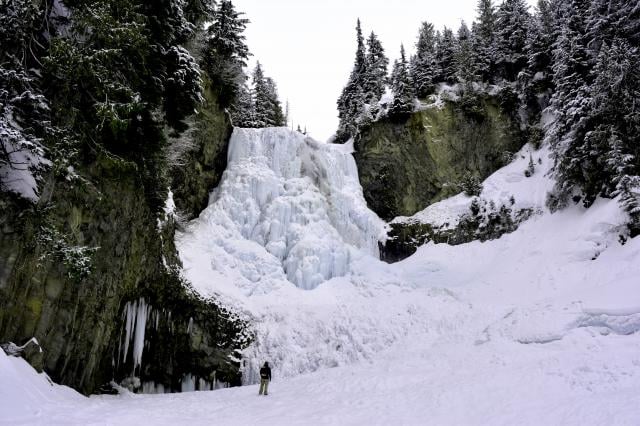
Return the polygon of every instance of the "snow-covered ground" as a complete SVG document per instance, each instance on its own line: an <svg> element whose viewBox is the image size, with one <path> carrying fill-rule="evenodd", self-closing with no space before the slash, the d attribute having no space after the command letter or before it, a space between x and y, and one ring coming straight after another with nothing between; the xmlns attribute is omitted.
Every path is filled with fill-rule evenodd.
<svg viewBox="0 0 640 426"><path fill-rule="evenodd" d="M245 352L247 382L253 382L257 366L267 359L275 368L269 397L257 397L257 386L171 395L127 395L84 398L65 388L50 385L44 376L37 376L23 361L0 354L0 421L15 424L200 424L249 425L254 424L347 425L376 424L421 425L541 425L638 425L640 416L640 237L620 244L625 217L614 200L600 200L588 210L575 206L551 215L544 207L544 195L552 183L545 175L549 163L544 149L532 153L538 169L531 179L523 175L530 158L527 148L509 165L486 180L482 197L498 203L514 197L518 206L540 211L513 233L493 241L455 246L427 244L403 262L387 266L372 256L369 244L381 225L372 213L363 209L362 194L346 148L327 146L278 130L234 135L227 172L209 207L179 239L180 252L195 288L241 310L255 324L256 342ZM470 199L459 194L420 213L414 219L448 222L467 210ZM334 269L323 266L335 253L348 254ZM287 260L298 247L304 247L305 262ZM327 273L324 283L306 279ZM256 146L275 139L278 145ZM293 148L296 157L286 157Z"/></svg>

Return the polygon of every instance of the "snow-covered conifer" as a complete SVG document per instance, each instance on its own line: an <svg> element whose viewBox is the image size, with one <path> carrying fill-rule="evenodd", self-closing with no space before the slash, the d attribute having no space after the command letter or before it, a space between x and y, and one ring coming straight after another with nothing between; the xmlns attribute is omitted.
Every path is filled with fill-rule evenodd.
<svg viewBox="0 0 640 426"><path fill-rule="evenodd" d="M496 12L496 56L497 70L500 76L508 81L515 81L520 71L523 70L527 63L526 49L527 39L527 31L530 25L530 21L531 17L528 11L528 6L525 0L504 0Z"/></svg>
<svg viewBox="0 0 640 426"><path fill-rule="evenodd" d="M469 84L474 81L476 77L474 73L475 69L474 54L473 54L471 33L466 25L463 21L458 31L456 49L454 59L455 61L456 75L459 81Z"/></svg>
<svg viewBox="0 0 640 426"><path fill-rule="evenodd" d="M243 82L243 69L250 54L246 44L244 32L249 20L243 17L243 13L236 11L233 3L229 0L222 0L213 15L211 24L207 30L207 37L203 49L204 69L207 71L220 92L220 100L223 105L230 105L233 101L239 88Z"/></svg>
<svg viewBox="0 0 640 426"><path fill-rule="evenodd" d="M473 35L473 48L475 56L475 63L476 73L482 81L490 81L495 63L496 51L495 40L496 22L495 9L492 0L479 0L477 8L477 21L476 19Z"/></svg>
<svg viewBox="0 0 640 426"><path fill-rule="evenodd" d="M392 88L394 99L389 111L390 114L395 115L407 114L413 112L414 107L415 91L409 71L409 67L403 45L401 45L401 55L399 60L394 65Z"/></svg>
<svg viewBox="0 0 640 426"><path fill-rule="evenodd" d="M367 41L366 66L366 71L363 84L363 88L365 95L365 102L370 105L374 105L379 101L385 90L389 61L385 54L384 48L375 33L372 31Z"/></svg>
<svg viewBox="0 0 640 426"><path fill-rule="evenodd" d="M362 32L360 20L358 18L356 29L356 37L357 45L354 65L348 81L341 94L337 102L338 108L339 125L337 135L337 140L345 140L353 136L357 133L357 121L360 114L364 111L365 99L365 91L364 84L367 73L367 67L365 43Z"/></svg>
<svg viewBox="0 0 640 426"><path fill-rule="evenodd" d="M416 95L420 98L425 98L434 92L435 86L435 82L439 73L437 66L436 53L436 35L433 24L427 22L423 22L418 36L418 40L416 44L416 54L412 57L410 68L411 74L416 90Z"/></svg>
<svg viewBox="0 0 640 426"><path fill-rule="evenodd" d="M442 33L442 36L438 38L436 54L437 62L437 68L439 71L438 82L445 82L449 84L453 84L457 81L456 76L455 58L456 46L456 42L454 34L452 30L445 27Z"/></svg>

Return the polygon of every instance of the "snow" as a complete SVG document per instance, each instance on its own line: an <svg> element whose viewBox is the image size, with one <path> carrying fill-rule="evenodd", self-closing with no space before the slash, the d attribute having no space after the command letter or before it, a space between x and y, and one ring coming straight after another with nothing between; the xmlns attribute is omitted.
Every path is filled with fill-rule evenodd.
<svg viewBox="0 0 640 426"><path fill-rule="evenodd" d="M187 276L202 295L215 296L247 317L254 326L255 342L243 353L245 387L179 394L81 397L65 387L52 387L21 360L0 355L0 403L5 421L21 424L108 425L213 423L229 425L263 424L322 425L399 424L518 425L637 425L640 418L640 293L637 289L640 272L640 238L619 242L627 217L615 200L598 200L589 210L575 205L553 215L544 208L545 192L554 184L546 173L550 166L547 148L536 151L526 146L513 162L484 181L483 197L499 203L514 197L519 208L535 208L540 212L501 239L453 246L428 243L404 261L388 266L371 254L367 243L381 224L362 208L361 193L350 164L350 147L331 147L276 129L260 131L239 130L234 134L228 171L206 210L178 240ZM295 285L284 269L287 257L268 243L283 242L289 250L309 238L321 245L314 256L325 259L327 246L339 254L350 254L344 271L312 286ZM450 222L467 209L471 198L459 195L419 213L421 220ZM275 375L268 398L257 396L256 369L267 359ZM532 153L537 170L530 179L523 175ZM196 389L195 377L185 376L184 390ZM283 220L283 214L300 208L297 220ZM150 392L164 392L152 383L142 385ZM345 233L344 229L360 229L361 235ZM200 383L199 389L220 386Z"/></svg>

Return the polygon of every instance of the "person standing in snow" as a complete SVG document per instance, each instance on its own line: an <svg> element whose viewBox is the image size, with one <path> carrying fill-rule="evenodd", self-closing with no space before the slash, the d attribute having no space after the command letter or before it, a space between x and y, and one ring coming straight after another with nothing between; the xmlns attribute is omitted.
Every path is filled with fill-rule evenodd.
<svg viewBox="0 0 640 426"><path fill-rule="evenodd" d="M259 391L259 395L268 395L268 386L271 379L271 370L268 363L269 362L265 362L263 366L260 370L260 378L261 378Z"/></svg>

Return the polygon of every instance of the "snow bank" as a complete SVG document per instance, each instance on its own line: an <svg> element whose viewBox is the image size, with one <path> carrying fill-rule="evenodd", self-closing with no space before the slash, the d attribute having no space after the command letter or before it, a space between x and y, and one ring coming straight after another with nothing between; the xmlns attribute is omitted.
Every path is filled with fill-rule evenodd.
<svg viewBox="0 0 640 426"><path fill-rule="evenodd" d="M56 410L64 410L83 402L87 399L70 388L53 384L46 374L37 374L29 364L21 358L7 356L4 351L0 348L0 404L1 418L0 423L15 424L32 424L38 422L42 424L47 423L46 418L49 413Z"/></svg>

